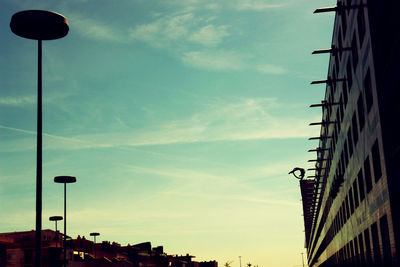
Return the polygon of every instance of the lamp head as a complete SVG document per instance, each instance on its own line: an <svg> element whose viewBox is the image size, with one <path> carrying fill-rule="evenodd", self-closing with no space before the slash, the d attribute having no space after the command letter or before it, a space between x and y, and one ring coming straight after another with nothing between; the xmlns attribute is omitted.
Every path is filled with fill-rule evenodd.
<svg viewBox="0 0 400 267"><path fill-rule="evenodd" d="M49 220L52 221L56 221L63 220L63 217L61 216L53 216L49 217Z"/></svg>
<svg viewBox="0 0 400 267"><path fill-rule="evenodd" d="M57 176L54 178L54 182L57 183L75 183L76 181L76 177L72 176Z"/></svg>
<svg viewBox="0 0 400 267"><path fill-rule="evenodd" d="M68 22L66 18L60 14L54 12L42 10L26 10L15 13L11 18L10 27L13 33L21 37L30 39L39 40L52 40L61 38L67 35L69 28Z"/></svg>

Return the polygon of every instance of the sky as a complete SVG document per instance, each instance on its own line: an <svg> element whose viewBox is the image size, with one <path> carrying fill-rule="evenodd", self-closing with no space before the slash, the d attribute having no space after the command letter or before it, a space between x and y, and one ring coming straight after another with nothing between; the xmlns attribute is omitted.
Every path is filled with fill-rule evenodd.
<svg viewBox="0 0 400 267"><path fill-rule="evenodd" d="M327 78L328 55L311 55L312 50L330 47L334 14L311 14L316 8L335 5L333 0L123 0L0 0L0 232L35 230L37 47L37 42L14 35L9 28L11 16L18 11L30 9L51 10L62 14L68 19L70 28L67 37L43 43L43 229L55 229L47 217L63 214L63 187L52 180L57 175L75 175L78 183L67 185L67 234L73 237L79 235L89 237L89 232L99 232L98 241L114 241L123 245L151 241L153 246L162 245L168 254L192 254L199 261L217 260L220 266L229 261L233 267L248 263L262 267L273 266L302 266L301 254L304 250L304 229L298 181L287 174L295 167L310 168L308 161L316 156L306 150L317 147L317 141L308 141L309 137L318 135L319 128L307 124L321 120L321 109L309 109L309 104L320 103L326 91L324 85L310 85L310 81Z"/></svg>

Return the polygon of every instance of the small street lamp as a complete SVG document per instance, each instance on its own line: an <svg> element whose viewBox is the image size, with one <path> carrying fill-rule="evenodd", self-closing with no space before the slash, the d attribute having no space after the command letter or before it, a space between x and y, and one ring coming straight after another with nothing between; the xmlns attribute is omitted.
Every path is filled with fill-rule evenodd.
<svg viewBox="0 0 400 267"><path fill-rule="evenodd" d="M69 183L75 183L76 181L76 177L70 176L58 176L54 178L54 182L57 183L63 183L64 185L64 236L63 241L64 259L64 266L66 267L67 260L66 259L66 226L67 222L66 213L66 184Z"/></svg>
<svg viewBox="0 0 400 267"><path fill-rule="evenodd" d="M63 217L61 216L53 216L49 217L50 222L51 221L55 221L55 225L56 239L55 237L56 241L56 249L58 246L58 240L57 225L57 221L59 221L63 219Z"/></svg>
<svg viewBox="0 0 400 267"><path fill-rule="evenodd" d="M36 221L35 244L35 267L41 267L41 241L42 219L42 40L52 40L61 38L67 35L69 28L67 19L63 16L57 13L43 10L27 10L15 13L11 18L10 27L13 33L21 37L38 41L38 79L37 88L38 92L37 97L37 149L36 174Z"/></svg>

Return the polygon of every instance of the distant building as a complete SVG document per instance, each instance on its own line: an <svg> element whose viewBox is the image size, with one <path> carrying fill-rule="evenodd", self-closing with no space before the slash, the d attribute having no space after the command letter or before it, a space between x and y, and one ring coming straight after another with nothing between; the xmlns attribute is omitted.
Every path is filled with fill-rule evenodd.
<svg viewBox="0 0 400 267"><path fill-rule="evenodd" d="M311 196L304 198L307 218L305 218L306 242L309 266L400 266L400 137L397 130L400 120L400 42L398 13L400 9L400 1L366 0L339 0L335 8L318 10L319 12L336 11L331 48L317 53L329 52L330 56L327 79L316 83L326 83L325 99L313 107L322 107L322 121L317 123L321 127L315 162L315 175L312 181L314 186Z"/></svg>
<svg viewBox="0 0 400 267"><path fill-rule="evenodd" d="M0 233L0 254L4 255L0 259L1 266L34 266L35 236L35 231L30 231L16 232L4 233ZM56 247L56 239L58 242L58 246L60 247L60 240L62 240L62 236L58 231L57 233L51 230L42 230L42 248L43 260L42 265L43 267L58 266L57 263L61 250L62 249Z"/></svg>
<svg viewBox="0 0 400 267"><path fill-rule="evenodd" d="M75 239L67 238L67 255L68 267L159 267L218 267L217 262L198 262L192 261L193 256L187 254L186 256L166 255L162 246L152 248L151 243L147 242L132 245L122 246L118 243L105 241L96 244L92 241L88 240L84 237L79 236ZM0 233L0 267L29 267L34 266L35 240L35 230L28 231L4 233ZM62 266L63 255L62 250L62 234L49 230L42 230L42 267L55 267Z"/></svg>

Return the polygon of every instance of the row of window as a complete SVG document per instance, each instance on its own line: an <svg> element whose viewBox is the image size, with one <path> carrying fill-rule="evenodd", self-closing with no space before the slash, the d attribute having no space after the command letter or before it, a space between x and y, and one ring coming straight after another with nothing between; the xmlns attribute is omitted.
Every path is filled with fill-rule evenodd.
<svg viewBox="0 0 400 267"><path fill-rule="evenodd" d="M372 158L377 160L373 160L373 164L371 166L370 162L369 155L364 162L364 173L361 167L358 174L355 178L332 222L326 234L327 238L326 243L327 246L329 244L350 218L365 198L366 194L370 192L372 188L372 183L371 168L373 168L374 178L375 183L378 182L382 175L381 167L379 157L379 150L378 141L376 140L373 146L371 154ZM329 199L326 204L326 209L328 212L331 208L334 199Z"/></svg>
<svg viewBox="0 0 400 267"><path fill-rule="evenodd" d="M372 110L373 102L371 75L369 69L364 79L364 94L360 92L357 102L356 109L353 113L350 125L345 136L345 140L343 146L336 169L336 172L333 181L340 180L339 178L343 176L359 140L359 136L363 130L366 121L365 116L366 116L365 107L366 105L367 114ZM328 233L329 237L326 244L329 244L333 237L341 228L360 203L365 198L365 190L367 194L371 190L372 186L371 174L369 162L369 156L364 161L365 179L361 169L345 200L347 204L342 204L340 216L338 216ZM330 172L331 164L339 138L342 129L341 128L348 102L350 91L352 87L352 73L355 69L350 66L357 62L348 60L346 67L348 77L342 85L342 93L339 98L339 101L335 103L332 100L336 90L335 81L331 86L331 93L328 97L328 103L336 105L329 105L327 109L327 117L330 118L332 116L333 106L336 106L336 114L330 146L328 150L328 159L325 166L327 175ZM373 163L375 175L377 181L381 176L380 158L378 141L376 141L373 147L372 152ZM325 206L320 226L324 224L331 207L334 198L328 200ZM317 230L323 230L319 226ZM328 127L324 130L327 132ZM364 190L364 183L366 187Z"/></svg>
<svg viewBox="0 0 400 267"><path fill-rule="evenodd" d="M346 77L337 77L344 50L343 44L346 36L347 26L347 17L352 11L357 12L358 44L361 48L365 38L366 26L364 11L364 7L361 6L356 9L345 9L349 12L340 12L342 26L339 28L337 40L338 52L333 54L335 61L335 67L332 71L331 78L333 82L329 84L331 90L327 97L328 107L326 108L328 121L335 121L334 133L330 137L328 131L329 123L325 124L328 126L324 129L326 137L331 140L329 146L327 143L328 139L322 139L322 148L329 147L328 156L325 167L325 175L329 174L331 163L341 129L341 124L344 118L345 111L353 84L353 71L355 72L359 59L358 52L357 39L355 33L353 33L351 47L352 60L348 57L346 68ZM349 128L344 146L341 156L341 160L339 166L340 170L335 171L337 175L341 174L342 176L353 153L353 145L356 146L358 141L359 132L361 132L365 123L364 110L358 110L359 121L357 121L357 116L354 111L352 123L356 125ZM326 204L324 209L319 227L313 231L312 236L319 236L328 214L332 203L332 198ZM334 101L336 89L336 82L342 81L342 94L337 102ZM337 107L336 116L333 120L331 119L333 112L333 107ZM317 237L313 242L311 252L312 254L317 241ZM340 3L346 6L351 6L351 1L347 0L346 3ZM362 108L360 101L359 107ZM360 127L358 127L357 122L359 123ZM372 90L372 86L368 86ZM367 76L371 75L368 72ZM353 135L353 140L350 136ZM373 99L371 94L371 99Z"/></svg>
<svg viewBox="0 0 400 267"><path fill-rule="evenodd" d="M365 7L362 0L359 5L349 3L352 2L347 0L348 3L340 3L345 6L344 10L347 10L347 14L343 11L338 13L341 19L341 28L339 28L337 40L338 40L339 58L341 58L341 53L343 46L343 41L346 36L348 24L348 20L347 16L349 16L351 11L357 12L357 23L359 46L362 47L366 31L365 12ZM356 44L357 46L355 35L353 35L352 40L352 49L356 49ZM353 8L348 8L352 6ZM356 64L353 65L356 66Z"/></svg>
<svg viewBox="0 0 400 267"><path fill-rule="evenodd" d="M345 265L360 266L392 266L392 259L388 223L387 217L385 214L377 221L356 236L325 262L321 266L325 267L328 266L341 266Z"/></svg>
<svg viewBox="0 0 400 267"><path fill-rule="evenodd" d="M337 102L334 102L334 88L336 88L335 83L332 84L330 93L327 98L329 104L327 109L326 109L328 121L335 123L332 134L331 139L329 152L327 166L329 172L330 164L338 141L341 130L341 126L344 119L345 111L347 107L349 95L352 88L352 75L351 64L349 59L346 70L348 71L346 79L347 83L344 82L342 86L342 92ZM355 110L352 119L351 124L347 133L347 139L344 144L344 148L348 148L350 156L351 157L353 150L353 143L356 147L358 140L359 132L361 132L365 124L365 117L372 109L373 103L374 103L372 83L370 70L368 70L364 78L363 83L364 92L360 92L356 105L358 115L357 117ZM343 154L346 165L347 167L348 159L348 155ZM336 106L336 116L333 116L333 107ZM325 132L328 132L328 128L329 124L326 124ZM365 112L364 101L365 97L366 108L367 112ZM351 135L353 135L354 140L352 140ZM341 157L342 161L343 163L343 157Z"/></svg>

